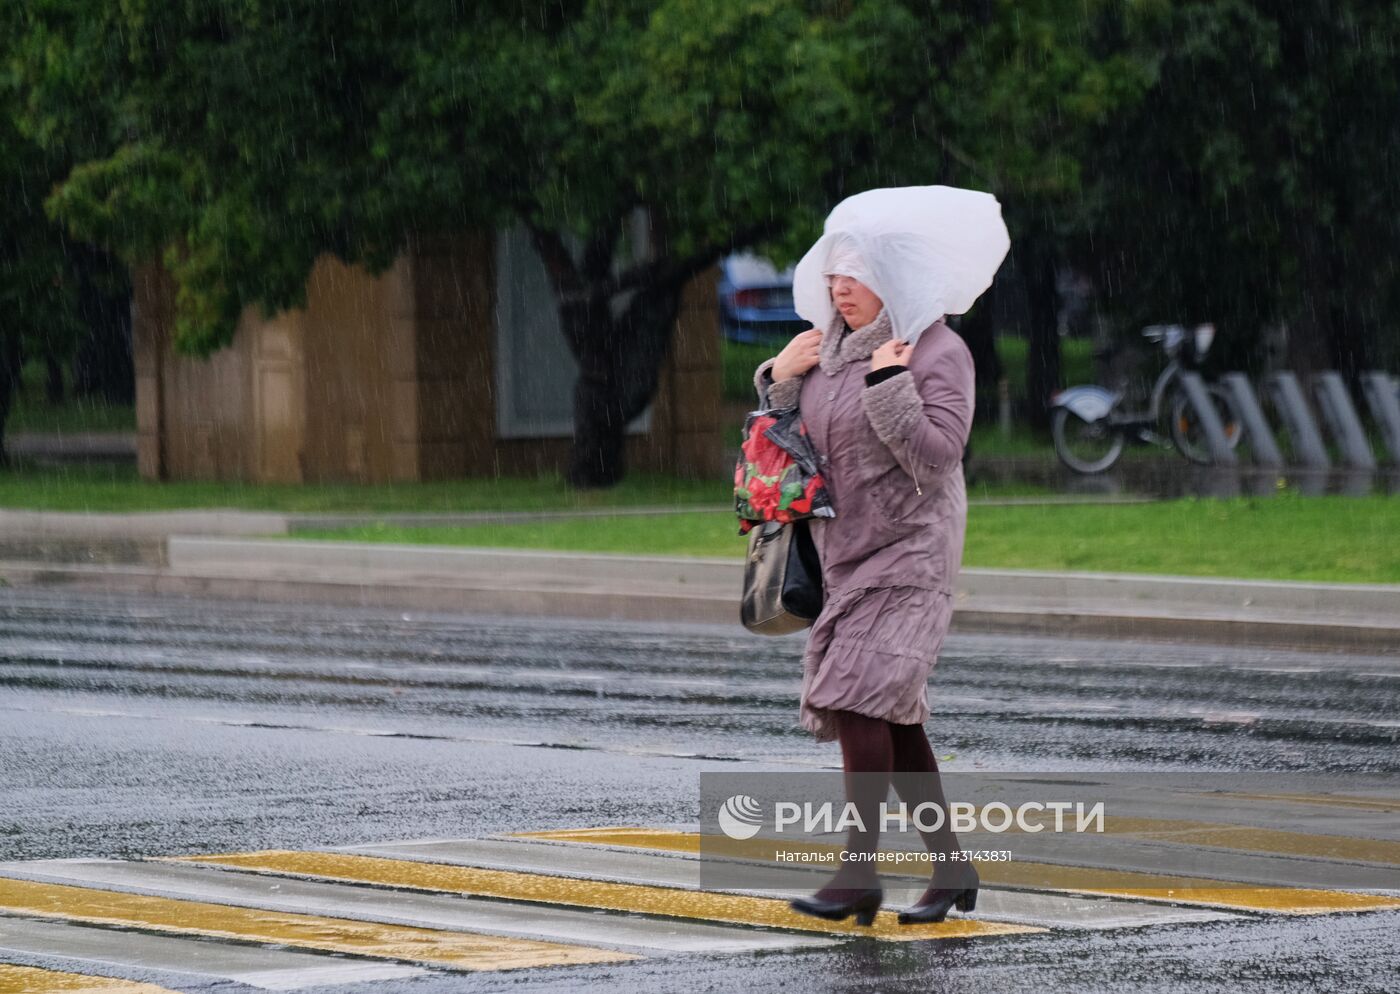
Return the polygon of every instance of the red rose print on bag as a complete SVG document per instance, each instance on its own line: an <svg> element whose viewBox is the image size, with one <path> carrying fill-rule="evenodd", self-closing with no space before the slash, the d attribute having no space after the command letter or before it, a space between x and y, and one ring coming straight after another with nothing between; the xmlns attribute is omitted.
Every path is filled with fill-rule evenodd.
<svg viewBox="0 0 1400 994"><path fill-rule="evenodd" d="M752 412L746 421L742 453L735 470L735 508L740 521L739 534L747 533L755 522L772 520L786 523L804 517L834 517L835 512L823 479L817 468L818 461L797 408L774 412Z"/></svg>

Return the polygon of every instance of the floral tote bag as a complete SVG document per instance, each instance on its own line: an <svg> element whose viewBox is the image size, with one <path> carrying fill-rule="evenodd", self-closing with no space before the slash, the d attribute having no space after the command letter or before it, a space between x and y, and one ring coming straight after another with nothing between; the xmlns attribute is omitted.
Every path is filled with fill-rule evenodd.
<svg viewBox="0 0 1400 994"><path fill-rule="evenodd" d="M798 410L794 408L750 412L745 423L743 448L735 469L735 511L740 520L739 534L746 534L757 522L770 521L785 523L808 517L835 517L835 512L824 480L818 469L818 459Z"/></svg>

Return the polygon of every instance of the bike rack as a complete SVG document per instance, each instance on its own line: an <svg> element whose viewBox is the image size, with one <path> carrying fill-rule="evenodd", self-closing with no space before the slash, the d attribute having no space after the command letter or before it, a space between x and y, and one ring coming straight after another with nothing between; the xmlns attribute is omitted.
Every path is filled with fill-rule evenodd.
<svg viewBox="0 0 1400 994"><path fill-rule="evenodd" d="M1319 431L1306 402L1296 376L1290 370L1271 374L1268 381L1276 408L1284 422L1292 443L1294 452L1306 467L1318 469L1331 469L1331 462Z"/></svg>
<svg viewBox="0 0 1400 994"><path fill-rule="evenodd" d="M1200 374L1192 370L1181 374L1182 386L1201 423L1214 465L1233 466L1238 464L1238 456L1230 445L1221 421Z"/></svg>
<svg viewBox="0 0 1400 994"><path fill-rule="evenodd" d="M1341 373L1330 369L1309 376L1316 415L1295 373L1286 370L1268 374L1258 393L1244 372L1224 372L1218 382L1240 423L1248 442L1252 464L1265 469L1281 469L1288 465L1307 470L1334 470L1328 439L1335 445L1340 465L1337 478L1342 479L1344 492L1365 493L1381 459L1400 467L1400 378L1384 371L1367 371L1359 377L1366 408L1382 439L1373 447L1361 415L1361 399L1353 400ZM1212 466L1236 467L1242 459L1227 437L1212 391L1198 371L1179 371L1179 388L1199 421ZM1267 393L1278 419L1291 442L1291 459L1286 460L1259 399ZM1324 492L1328 484L1319 474L1303 473L1295 483L1306 491Z"/></svg>
<svg viewBox="0 0 1400 994"><path fill-rule="evenodd" d="M1253 388L1245 374L1238 372L1224 374L1222 381L1230 395L1232 402L1243 421L1249 443L1252 460L1256 465L1273 468L1283 467L1284 461L1271 429L1264 415Z"/></svg>
<svg viewBox="0 0 1400 994"><path fill-rule="evenodd" d="M1347 465L1355 469L1374 470L1377 466L1358 416L1341 375L1335 371L1324 371L1314 376L1313 387L1319 408L1333 438L1341 450Z"/></svg>
<svg viewBox="0 0 1400 994"><path fill-rule="evenodd" d="M1362 375L1362 384L1369 408L1376 423L1380 427L1393 463L1400 464L1400 381L1386 373L1378 371L1371 371Z"/></svg>

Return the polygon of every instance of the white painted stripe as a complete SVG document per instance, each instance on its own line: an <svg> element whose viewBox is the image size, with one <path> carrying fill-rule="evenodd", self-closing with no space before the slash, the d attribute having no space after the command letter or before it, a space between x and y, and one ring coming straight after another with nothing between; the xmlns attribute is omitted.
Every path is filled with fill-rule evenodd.
<svg viewBox="0 0 1400 994"><path fill-rule="evenodd" d="M429 972L418 967L230 943L222 943L73 924L0 916L0 953L62 958L95 966L164 971L207 978L221 978L269 990L284 991L331 984L344 984L415 977Z"/></svg>
<svg viewBox="0 0 1400 994"><path fill-rule="evenodd" d="M698 858L688 854L628 851L583 844L520 839L472 839L468 840L427 840L346 847L336 850L365 855L671 887L698 888L700 868ZM979 893L975 918L993 921L1090 929L1107 929L1182 922L1216 921L1240 917L1227 912L1204 908L1188 908L1108 898L983 888ZM827 871L779 870L765 866L765 873L779 873L792 880L792 895L804 893L825 882ZM893 906L913 903L924 889L910 881L907 886L898 886L899 878L886 877L886 902ZM772 898L773 891L734 891Z"/></svg>
<svg viewBox="0 0 1400 994"><path fill-rule="evenodd" d="M763 931L701 922L674 922L480 898L406 892L347 883L295 880L189 863L58 860L0 864L0 875L52 883L79 885L164 897L312 915L592 945L643 953L737 952L830 945L834 940L820 936Z"/></svg>

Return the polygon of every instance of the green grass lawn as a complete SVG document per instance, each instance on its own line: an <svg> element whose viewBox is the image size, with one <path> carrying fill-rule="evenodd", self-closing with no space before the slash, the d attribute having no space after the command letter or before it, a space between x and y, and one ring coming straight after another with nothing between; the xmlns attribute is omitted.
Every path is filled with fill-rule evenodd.
<svg viewBox="0 0 1400 994"><path fill-rule="evenodd" d="M61 405L49 405L41 400L27 398L13 409L6 423L6 432L78 433L95 432L129 432L136 430L134 405L110 405L97 401L89 401L79 398Z"/></svg>
<svg viewBox="0 0 1400 994"><path fill-rule="evenodd" d="M753 400L753 371L758 363L782 352L787 340L761 344L738 343L723 339L720 344L721 362L724 366L724 400ZM1066 338L1060 340L1060 374L1065 386L1093 383L1093 343L1088 339ZM1010 336L1002 336L997 338L997 355L1007 375L1007 384L1013 400L1023 397L1026 392L1026 340Z"/></svg>
<svg viewBox="0 0 1400 994"><path fill-rule="evenodd" d="M0 507L87 511L131 511L188 508L232 508L294 512L441 513L490 510L577 509L656 504L689 504L722 503L732 500L732 483L727 480L684 480L658 474L631 473L616 488L592 491L572 491L559 476L442 481L429 483L272 485L189 481L149 481L141 479L133 466L76 465L61 469L24 467L0 472Z"/></svg>
<svg viewBox="0 0 1400 994"><path fill-rule="evenodd" d="M737 343L721 339L721 359L723 370L724 398L728 400L751 402L755 397L752 381L753 371L760 362L779 353L786 341L759 344ZM1066 386L1094 382L1092 342L1084 338L1064 338L1061 345L1062 378ZM1002 362L1013 402L1025 395L1027 340L1003 335L997 339L997 353Z"/></svg>
<svg viewBox="0 0 1400 994"><path fill-rule="evenodd" d="M756 395L753 384L753 373L756 367L766 359L776 355L784 347L785 341L769 344L737 343L721 338L721 356L724 399L728 401L741 401L750 406L756 402Z"/></svg>
<svg viewBox="0 0 1400 994"><path fill-rule="evenodd" d="M136 426L134 405L110 405L99 399L78 397L69 392L64 404L50 405L45 398L44 384L46 375L44 364L36 359L27 362L21 372L21 387L14 396L11 410L5 424L6 431L59 433L135 431Z"/></svg>
<svg viewBox="0 0 1400 994"><path fill-rule="evenodd" d="M76 464L62 469L22 465L0 472L0 507L72 511L151 511L194 508L222 508L317 513L444 513L477 511L562 510L653 505L732 505L732 479L686 480L654 473L631 473L616 487L607 490L574 491L558 475L530 478L467 479L428 483L274 485L187 481L146 481L129 465ZM969 489L973 497L1031 496L1046 493L1046 488L1024 484L977 484Z"/></svg>
<svg viewBox="0 0 1400 994"><path fill-rule="evenodd" d="M1307 498L1285 493L1271 499L1181 500L1140 505L972 507L964 563L974 567L1098 571L1298 580L1400 583L1400 498ZM746 545L733 518L723 514L687 513L643 520L620 518L424 529L377 526L334 532L298 533L298 537L359 541L535 548L611 553L702 556L738 558Z"/></svg>
<svg viewBox="0 0 1400 994"><path fill-rule="evenodd" d="M4 425L7 432L73 433L100 432L130 432L136 430L135 410L133 405L109 405L99 400L72 398L60 405L50 405L34 390L27 395L17 399Z"/></svg>
<svg viewBox="0 0 1400 994"><path fill-rule="evenodd" d="M1093 342L1086 338L1065 337L1061 339L1061 379L1064 387L1095 382ZM1024 338L1001 336L996 341L997 350L1013 401L1023 397L1025 393L1028 341Z"/></svg>
<svg viewBox="0 0 1400 994"><path fill-rule="evenodd" d="M722 340L721 347L723 378L723 394L726 401L743 404L746 411L756 400L752 379L753 370L759 363L780 351L784 343L756 344L740 344ZM1022 424L1016 424L1009 436L1003 436L996 425L979 425L974 429L972 441L974 451L985 456L1053 456L1053 450L1048 432L1037 432ZM997 339L997 349L1005 370L1013 403L1019 403L1024 394L1027 344L1023 338L1004 337ZM1066 385L1093 382L1092 344L1088 339L1068 338L1062 341L1063 378ZM739 437L742 430L742 415L731 415L726 437ZM1129 457L1157 457L1157 453L1134 450Z"/></svg>

